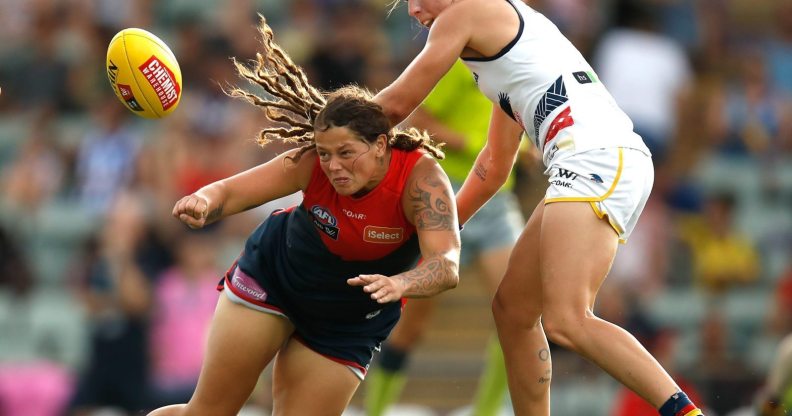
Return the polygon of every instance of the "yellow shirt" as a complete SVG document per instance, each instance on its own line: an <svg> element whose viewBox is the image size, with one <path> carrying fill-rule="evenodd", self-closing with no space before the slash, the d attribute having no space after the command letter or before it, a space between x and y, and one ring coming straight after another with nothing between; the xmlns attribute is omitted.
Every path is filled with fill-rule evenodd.
<svg viewBox="0 0 792 416"><path fill-rule="evenodd" d="M423 103L423 108L438 120L449 128L465 136L465 148L459 152L448 149L443 149L446 156L440 163L452 181L459 183L463 182L472 168L479 152L486 143L492 106L488 98L478 91L473 76L464 64L458 60L445 76L438 83ZM512 173L502 189L511 189L515 180Z"/></svg>

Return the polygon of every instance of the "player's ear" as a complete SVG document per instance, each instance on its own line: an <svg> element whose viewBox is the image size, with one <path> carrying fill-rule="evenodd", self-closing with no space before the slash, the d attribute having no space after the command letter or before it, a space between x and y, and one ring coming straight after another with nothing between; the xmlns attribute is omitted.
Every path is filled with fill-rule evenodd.
<svg viewBox="0 0 792 416"><path fill-rule="evenodd" d="M377 154L376 152L377 157L381 157L385 155L387 148L388 139L386 134L380 134L377 138L375 145L375 146L377 150Z"/></svg>

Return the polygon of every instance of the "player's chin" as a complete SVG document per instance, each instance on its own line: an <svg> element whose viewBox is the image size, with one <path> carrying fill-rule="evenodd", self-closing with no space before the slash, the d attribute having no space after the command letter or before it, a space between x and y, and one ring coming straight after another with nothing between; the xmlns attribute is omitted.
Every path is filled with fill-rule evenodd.
<svg viewBox="0 0 792 416"><path fill-rule="evenodd" d="M337 183L333 183L333 187L338 194L345 196L350 196L355 194L361 190L350 183L345 183L341 184Z"/></svg>

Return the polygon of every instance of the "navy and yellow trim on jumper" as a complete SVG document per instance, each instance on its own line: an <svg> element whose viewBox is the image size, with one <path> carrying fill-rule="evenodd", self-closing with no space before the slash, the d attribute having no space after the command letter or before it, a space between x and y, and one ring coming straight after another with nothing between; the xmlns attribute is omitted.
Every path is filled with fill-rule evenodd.
<svg viewBox="0 0 792 416"><path fill-rule="evenodd" d="M597 204L608 198L614 191L620 180L623 168L623 150L620 146L618 156L618 167L613 182L607 192L601 196L597 197L588 197L584 196L578 197L558 197L545 199L544 203L547 204L557 202L588 202L599 219L603 219L608 214L599 209ZM608 222L618 235L621 235L624 231L618 224L614 223L612 219L608 215ZM625 240L619 239L620 243L625 243Z"/></svg>

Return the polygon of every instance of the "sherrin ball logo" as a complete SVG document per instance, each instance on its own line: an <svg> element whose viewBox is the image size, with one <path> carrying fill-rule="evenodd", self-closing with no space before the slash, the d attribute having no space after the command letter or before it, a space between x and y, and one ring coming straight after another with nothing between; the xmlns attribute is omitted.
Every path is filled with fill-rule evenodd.
<svg viewBox="0 0 792 416"><path fill-rule="evenodd" d="M181 97L182 85L182 77L178 63L173 53L164 42L150 32L136 28L128 28L121 31L113 37L108 47L106 65L108 79L118 99L134 114L148 118L161 118L171 113L177 107Z"/></svg>

